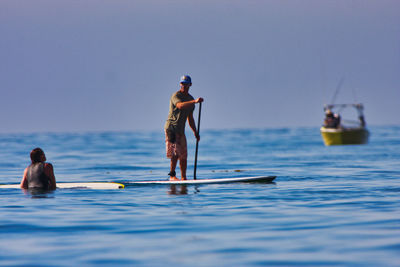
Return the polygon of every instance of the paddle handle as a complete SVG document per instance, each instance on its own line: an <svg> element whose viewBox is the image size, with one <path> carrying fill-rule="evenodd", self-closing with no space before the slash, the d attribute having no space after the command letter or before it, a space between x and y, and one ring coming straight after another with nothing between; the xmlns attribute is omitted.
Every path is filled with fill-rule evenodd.
<svg viewBox="0 0 400 267"><path fill-rule="evenodd" d="M194 170L194 174L193 176L195 181L196 179L197 162L198 151L198 147L199 141L196 137L196 146L195 155ZM197 136L199 136L200 130L200 124L201 114L202 102L200 102L199 105L198 119L197 132Z"/></svg>

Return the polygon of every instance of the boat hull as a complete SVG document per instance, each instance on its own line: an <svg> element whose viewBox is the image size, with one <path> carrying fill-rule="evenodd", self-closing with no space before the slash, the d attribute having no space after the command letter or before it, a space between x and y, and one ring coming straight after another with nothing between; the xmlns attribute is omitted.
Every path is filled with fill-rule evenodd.
<svg viewBox="0 0 400 267"><path fill-rule="evenodd" d="M326 146L337 145L360 144L364 144L368 143L369 133L367 129L363 128L354 128L336 129L321 127L320 131L324 142Z"/></svg>

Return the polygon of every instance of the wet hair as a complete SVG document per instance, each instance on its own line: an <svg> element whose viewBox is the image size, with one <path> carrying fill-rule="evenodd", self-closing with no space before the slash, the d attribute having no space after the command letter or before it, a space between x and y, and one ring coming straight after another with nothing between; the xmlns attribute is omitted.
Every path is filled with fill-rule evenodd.
<svg viewBox="0 0 400 267"><path fill-rule="evenodd" d="M40 148L36 148L31 151L30 156L32 163L35 163L42 162L42 155L44 155L44 153L42 149Z"/></svg>

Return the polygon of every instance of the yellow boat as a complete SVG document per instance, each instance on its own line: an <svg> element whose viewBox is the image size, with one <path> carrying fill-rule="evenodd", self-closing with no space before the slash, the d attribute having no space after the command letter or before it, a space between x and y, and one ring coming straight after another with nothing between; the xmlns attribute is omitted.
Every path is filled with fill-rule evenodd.
<svg viewBox="0 0 400 267"><path fill-rule="evenodd" d="M358 144L364 144L368 143L369 134L368 130L362 127L358 128L353 128L333 129L329 128L321 127L320 131L324 142L326 146L335 145Z"/></svg>
<svg viewBox="0 0 400 267"><path fill-rule="evenodd" d="M364 144L368 143L369 136L369 132L366 127L366 125L363 114L363 108L362 104L333 104L331 105L325 105L324 109L327 117L326 118L324 124L320 129L321 134L324 142L326 146L336 145L359 144ZM345 121L345 122L354 124L351 126L346 126L342 124L340 114L331 112L335 109L339 108L341 110L347 107L353 107L357 110L358 114L358 121Z"/></svg>

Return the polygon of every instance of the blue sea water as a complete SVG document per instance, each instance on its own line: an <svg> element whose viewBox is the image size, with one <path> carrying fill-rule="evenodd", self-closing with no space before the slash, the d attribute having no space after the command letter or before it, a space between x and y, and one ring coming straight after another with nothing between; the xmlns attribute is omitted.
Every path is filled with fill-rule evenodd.
<svg viewBox="0 0 400 267"><path fill-rule="evenodd" d="M400 266L400 127L381 126L371 128L370 144L324 147L318 128L245 129L237 130L203 130L199 150L197 178L214 178L267 175L278 175L274 184L248 184L244 183L194 186L129 186L120 190L59 189L53 192L38 195L26 193L19 189L0 189L0 266L30 265L39 266L317 266ZM29 163L29 151L38 146L44 148L49 162L53 163L57 182L112 181L124 182L167 178L169 162L164 155L164 132L142 132L55 133L0 134L0 183L19 183L24 169ZM194 139L188 132L189 148L189 176L193 175Z"/></svg>

